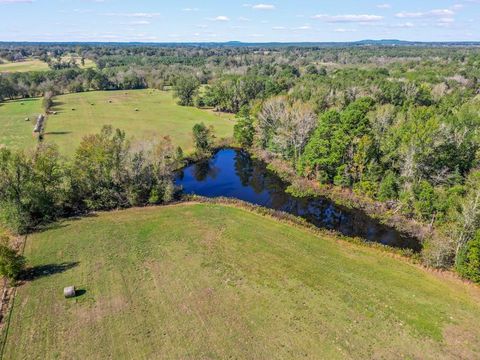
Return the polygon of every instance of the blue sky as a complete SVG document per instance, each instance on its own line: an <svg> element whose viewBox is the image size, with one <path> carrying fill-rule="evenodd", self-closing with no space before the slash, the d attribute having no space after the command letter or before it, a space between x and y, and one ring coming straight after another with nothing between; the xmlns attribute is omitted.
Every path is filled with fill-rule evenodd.
<svg viewBox="0 0 480 360"><path fill-rule="evenodd" d="M181 42L230 41L235 40L249 42L286 41L348 41L366 39L393 39L431 41L480 40L480 0L302 0L288 1L284 0L257 2L226 0L181 1L145 0L0 0L0 41L104 41Z"/></svg>

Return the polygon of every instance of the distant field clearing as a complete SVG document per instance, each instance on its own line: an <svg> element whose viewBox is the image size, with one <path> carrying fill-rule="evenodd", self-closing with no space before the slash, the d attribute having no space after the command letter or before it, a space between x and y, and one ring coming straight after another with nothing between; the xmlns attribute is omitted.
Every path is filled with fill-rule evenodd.
<svg viewBox="0 0 480 360"><path fill-rule="evenodd" d="M33 60L29 60L17 62L7 62L0 65L0 72L19 72L36 71L49 70L48 64L40 60L36 59L31 59Z"/></svg>

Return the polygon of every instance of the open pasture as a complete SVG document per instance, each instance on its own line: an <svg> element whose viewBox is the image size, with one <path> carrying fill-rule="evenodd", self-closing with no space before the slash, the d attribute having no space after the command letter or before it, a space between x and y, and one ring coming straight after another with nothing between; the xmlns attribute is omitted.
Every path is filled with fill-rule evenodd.
<svg viewBox="0 0 480 360"><path fill-rule="evenodd" d="M4 355L6 359L21 359L38 355L43 358L184 359L286 359L369 359L373 358L472 359L480 357L480 290L452 278L434 274L374 249L341 241L328 234L318 236L308 231L232 206L191 203L104 213L78 220L65 221L28 237L25 253L33 269L31 279L18 289ZM72 300L63 298L63 286L77 285L78 296Z"/></svg>
<svg viewBox="0 0 480 360"><path fill-rule="evenodd" d="M47 70L49 69L48 64L38 59L32 59L18 62L8 62L0 63L0 73L5 72L19 72L38 71Z"/></svg>
<svg viewBox="0 0 480 360"><path fill-rule="evenodd" d="M187 152L193 150L193 145L191 131L195 123L203 122L209 126L214 126L217 138L231 137L233 133L234 116L190 107L183 107L176 104L171 92L149 90L117 91L104 91L69 94L55 97L52 110L57 114L49 116L46 125L45 141L57 144L61 152L70 156L85 135L98 132L104 125L108 125L125 130L128 137L132 137L134 142L164 136L170 136L175 145L181 146ZM36 141L32 136L35 115L41 112L41 99L30 99L7 102L0 104L0 124L3 128L0 132L0 143L10 147L25 148L36 146ZM26 122L25 117L30 117L32 121Z"/></svg>

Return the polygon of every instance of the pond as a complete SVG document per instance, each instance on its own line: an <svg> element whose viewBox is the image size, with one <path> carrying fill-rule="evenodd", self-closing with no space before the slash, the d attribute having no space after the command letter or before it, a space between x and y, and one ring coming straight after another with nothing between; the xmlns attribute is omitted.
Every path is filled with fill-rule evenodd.
<svg viewBox="0 0 480 360"><path fill-rule="evenodd" d="M251 158L249 154L243 150L229 149L224 149L219 151L209 159L191 165L178 172L175 177L175 184L182 188L183 193L192 194L208 197L225 197L234 198L265 207L286 212L303 218L318 227L335 230L347 236L353 236L362 238L367 241L377 242L397 248L408 248L418 252L422 247L418 240L380 223L360 210L347 208L339 205L324 197L295 197L285 191L289 184L280 179L276 174L269 170L264 162Z"/></svg>

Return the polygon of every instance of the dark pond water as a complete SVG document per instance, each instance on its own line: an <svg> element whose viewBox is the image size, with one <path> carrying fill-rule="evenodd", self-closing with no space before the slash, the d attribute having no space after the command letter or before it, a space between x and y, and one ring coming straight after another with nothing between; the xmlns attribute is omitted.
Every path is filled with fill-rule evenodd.
<svg viewBox="0 0 480 360"><path fill-rule="evenodd" d="M185 194L194 194L209 197L224 197L235 198L272 209L279 210L301 217L319 227L335 230L347 236L356 236L368 241L379 242L383 244L401 248L409 248L419 252L421 246L417 239L405 235L392 228L386 226L371 218L362 211L349 209L334 203L330 200L322 197L295 197L285 192L288 185L275 174L267 169L265 163L251 158L247 152L233 149L225 149L218 152L208 160L193 164L178 172L175 179L176 185L181 186Z"/></svg>

